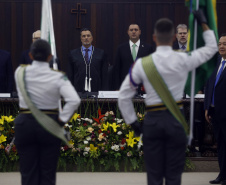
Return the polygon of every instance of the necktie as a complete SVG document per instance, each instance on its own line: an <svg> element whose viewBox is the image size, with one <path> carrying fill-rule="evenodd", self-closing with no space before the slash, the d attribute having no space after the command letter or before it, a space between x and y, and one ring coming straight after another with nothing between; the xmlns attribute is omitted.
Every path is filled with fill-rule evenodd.
<svg viewBox="0 0 226 185"><path fill-rule="evenodd" d="M214 86L213 94L212 99L212 105L214 105L214 98L215 88L221 75L224 68L225 62L226 62L224 59L222 62L222 65L216 77L215 83Z"/></svg>
<svg viewBox="0 0 226 185"><path fill-rule="evenodd" d="M183 44L181 48L183 50L185 50L186 48Z"/></svg>
<svg viewBox="0 0 226 185"><path fill-rule="evenodd" d="M132 47L133 47L132 50L132 55L134 62L136 59L136 54L137 56L136 52L136 48L135 50L136 44L133 44Z"/></svg>
<svg viewBox="0 0 226 185"><path fill-rule="evenodd" d="M89 57L88 53L89 49L85 49L85 60L88 65L89 63Z"/></svg>

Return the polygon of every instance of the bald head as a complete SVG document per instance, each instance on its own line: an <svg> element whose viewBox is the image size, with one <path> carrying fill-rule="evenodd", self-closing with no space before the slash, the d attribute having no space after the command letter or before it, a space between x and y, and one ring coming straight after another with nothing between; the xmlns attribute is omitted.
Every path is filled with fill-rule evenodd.
<svg viewBox="0 0 226 185"><path fill-rule="evenodd" d="M41 38L41 32L42 31L39 30L35 31L32 35L32 40L33 42Z"/></svg>

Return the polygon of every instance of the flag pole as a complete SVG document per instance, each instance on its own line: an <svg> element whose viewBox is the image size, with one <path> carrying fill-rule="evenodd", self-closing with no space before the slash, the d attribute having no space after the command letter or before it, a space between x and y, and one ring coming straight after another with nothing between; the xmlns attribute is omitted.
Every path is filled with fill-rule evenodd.
<svg viewBox="0 0 226 185"><path fill-rule="evenodd" d="M191 142L193 138L193 132L194 116L194 97L195 87L195 83L196 69L193 69L191 75L191 88L190 105L190 132L189 136L188 145L191 145ZM194 51L197 47L197 21L195 18L194 21L195 19L194 24L194 36L193 49ZM196 3L196 10L200 9L199 8L199 0L197 0ZM189 12L192 13L192 11ZM191 3L192 5L192 0Z"/></svg>
<svg viewBox="0 0 226 185"><path fill-rule="evenodd" d="M49 32L50 30L50 42L53 58L53 69L58 70L58 66L56 62L57 55L56 53L56 49L55 38L53 24L52 11L51 0L48 0L49 14L50 28Z"/></svg>

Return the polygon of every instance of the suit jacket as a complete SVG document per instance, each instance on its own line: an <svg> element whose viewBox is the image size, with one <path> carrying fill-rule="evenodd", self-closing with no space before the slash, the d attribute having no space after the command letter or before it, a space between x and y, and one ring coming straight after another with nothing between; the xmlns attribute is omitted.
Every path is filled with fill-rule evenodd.
<svg viewBox="0 0 226 185"><path fill-rule="evenodd" d="M11 58L11 56L9 52L2 50L0 50L0 93L11 93L13 90L13 85L14 81L13 70Z"/></svg>
<svg viewBox="0 0 226 185"><path fill-rule="evenodd" d="M116 55L115 62L113 69L113 80L112 84L113 90L119 90L121 84L128 73L131 66L134 62L132 57L129 41L127 42L122 44L118 47ZM152 49L151 45L145 43L141 41L140 40L140 44L137 55L137 58L140 58L148 55L152 53L153 51L153 47Z"/></svg>
<svg viewBox="0 0 226 185"><path fill-rule="evenodd" d="M173 49L176 50L180 49L179 46L178 41L175 41L173 44Z"/></svg>
<svg viewBox="0 0 226 185"><path fill-rule="evenodd" d="M107 90L107 85L108 80L107 76L108 70L108 65L104 51L100 49L94 47L94 49L91 61L90 68L90 75L92 79L91 82L91 91L93 92L97 92L101 90ZM68 76L71 82L74 86L77 92L84 92L85 83L86 71L86 67L84 59L81 51L81 47L71 51L69 55L68 72ZM88 72L89 74L89 69Z"/></svg>
<svg viewBox="0 0 226 185"><path fill-rule="evenodd" d="M213 124L215 133L216 137L221 129L225 138L226 136L226 115L225 111L226 105L226 97L225 99L226 91L226 69L225 67L215 87L214 99L215 113L215 120ZM205 110L209 110L211 104L214 87L215 82L217 74L218 69L220 65L222 57L220 55L217 60L217 65L214 71L211 76L208 80L206 85L205 94L204 106Z"/></svg>
<svg viewBox="0 0 226 185"><path fill-rule="evenodd" d="M31 61L29 54L30 50L27 50L22 53L18 63L18 66L22 64L31 64L32 63L32 59ZM49 65L52 69L53 67L53 60L52 60L49 62ZM60 68L60 64L59 66L60 62L57 58L56 60L58 67L59 70Z"/></svg>
<svg viewBox="0 0 226 185"><path fill-rule="evenodd" d="M29 54L30 50L27 50L22 53L18 63L18 66L22 64L31 64L32 62L32 61L29 56Z"/></svg>

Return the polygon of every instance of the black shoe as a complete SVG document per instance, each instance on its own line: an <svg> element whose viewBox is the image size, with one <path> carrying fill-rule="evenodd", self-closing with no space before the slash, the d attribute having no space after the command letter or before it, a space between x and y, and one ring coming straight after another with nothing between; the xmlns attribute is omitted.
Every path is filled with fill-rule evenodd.
<svg viewBox="0 0 226 185"><path fill-rule="evenodd" d="M222 180L224 181L221 181L221 185L226 185L226 180Z"/></svg>
<svg viewBox="0 0 226 185"><path fill-rule="evenodd" d="M218 177L214 180L209 181L210 184L221 184L221 180L222 181L220 177Z"/></svg>

